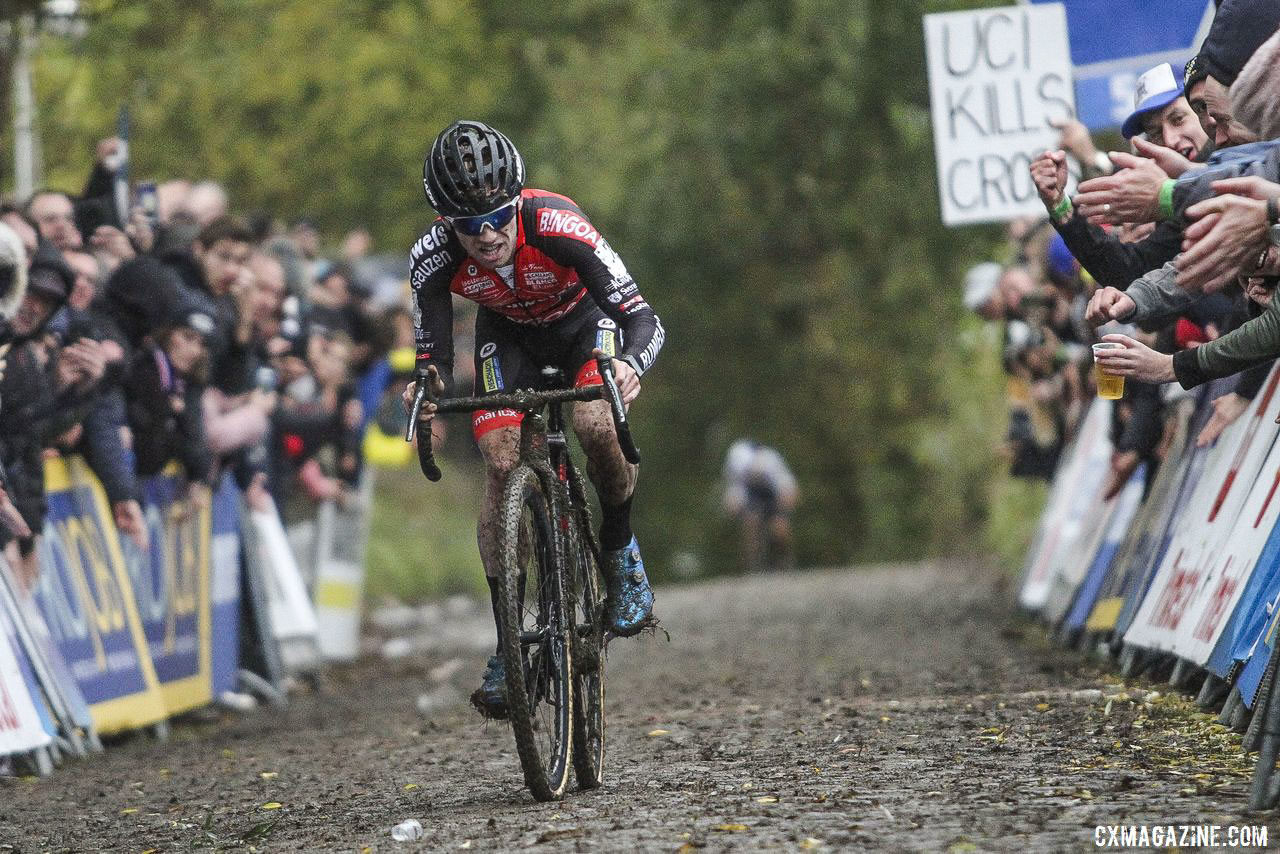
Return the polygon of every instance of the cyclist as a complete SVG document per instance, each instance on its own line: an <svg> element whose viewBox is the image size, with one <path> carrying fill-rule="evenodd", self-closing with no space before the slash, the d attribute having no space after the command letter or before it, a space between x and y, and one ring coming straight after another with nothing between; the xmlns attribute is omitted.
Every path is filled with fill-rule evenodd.
<svg viewBox="0 0 1280 854"><path fill-rule="evenodd" d="M740 525L745 563L749 571L790 567L792 562L790 518L798 499L796 479L780 454L773 448L749 439L740 439L732 444L727 454L724 469L724 510Z"/></svg>
<svg viewBox="0 0 1280 854"><path fill-rule="evenodd" d="M525 167L520 155L507 136L479 121L455 121L437 136L426 158L423 177L427 200L440 216L412 248L410 257L417 364L426 366L437 393L445 393L452 380L452 294L479 302L475 331L475 395L485 395L537 386L541 367L555 364L578 386L601 384L594 356L614 356L613 367L625 403L630 404L640 392L640 377L651 367L664 341L664 329L619 257L571 199L525 186ZM652 620L653 597L629 519L637 467L626 462L620 452L606 401L576 404L571 421L587 458L587 471L602 505L601 547L603 552L607 627L617 636L633 636ZM486 464L485 494L476 538L498 622L498 506L504 479L517 462L521 414L511 410L475 411L472 429ZM505 673L501 655L490 657L481 687L470 698L487 716L502 717L506 711ZM423 421L430 421L433 407L424 406ZM405 391L406 404L412 399L413 383Z"/></svg>

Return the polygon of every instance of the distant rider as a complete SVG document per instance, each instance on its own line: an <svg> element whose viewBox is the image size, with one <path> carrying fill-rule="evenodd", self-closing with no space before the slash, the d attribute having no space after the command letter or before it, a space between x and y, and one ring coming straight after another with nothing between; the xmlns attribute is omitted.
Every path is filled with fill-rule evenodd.
<svg viewBox="0 0 1280 854"><path fill-rule="evenodd" d="M745 564L749 571L789 567L793 562L790 518L797 502L798 492L795 478L779 452L754 440L742 439L732 444L727 455L724 470L724 509L739 524Z"/></svg>

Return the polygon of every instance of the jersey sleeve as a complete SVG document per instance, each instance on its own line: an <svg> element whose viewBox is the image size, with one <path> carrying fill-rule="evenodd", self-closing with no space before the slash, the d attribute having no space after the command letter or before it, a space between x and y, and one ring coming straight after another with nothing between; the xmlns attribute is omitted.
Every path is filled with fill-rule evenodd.
<svg viewBox="0 0 1280 854"><path fill-rule="evenodd" d="M654 363L665 339L665 331L658 317L641 293L622 260L576 205L564 198L539 198L531 200L534 205L534 229L538 245L556 262L573 268L593 299L606 315L617 324L622 333L623 350L619 357L630 364L640 374L644 374Z"/></svg>
<svg viewBox="0 0 1280 854"><path fill-rule="evenodd" d="M438 222L415 243L410 252L411 309L418 365L435 364L448 393L452 392L453 382L452 299L449 286L450 279L461 262L461 251L451 233L442 222Z"/></svg>

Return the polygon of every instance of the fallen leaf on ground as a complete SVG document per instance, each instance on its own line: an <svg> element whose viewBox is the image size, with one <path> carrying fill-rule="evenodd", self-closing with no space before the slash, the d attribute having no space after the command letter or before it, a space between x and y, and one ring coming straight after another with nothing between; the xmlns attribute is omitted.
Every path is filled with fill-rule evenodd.
<svg viewBox="0 0 1280 854"><path fill-rule="evenodd" d="M279 802L269 802L262 805L260 809L267 810L273 810L280 809L283 805Z"/></svg>
<svg viewBox="0 0 1280 854"><path fill-rule="evenodd" d="M778 798L771 796L762 796L755 799L757 803L766 804L778 803Z"/></svg>
<svg viewBox="0 0 1280 854"><path fill-rule="evenodd" d="M663 729L655 729L648 732L647 734L649 737L653 737L664 736L669 734L669 730Z"/></svg>
<svg viewBox="0 0 1280 854"><path fill-rule="evenodd" d="M736 833L748 831L747 825L736 823L726 823L715 826L715 830L730 833Z"/></svg>

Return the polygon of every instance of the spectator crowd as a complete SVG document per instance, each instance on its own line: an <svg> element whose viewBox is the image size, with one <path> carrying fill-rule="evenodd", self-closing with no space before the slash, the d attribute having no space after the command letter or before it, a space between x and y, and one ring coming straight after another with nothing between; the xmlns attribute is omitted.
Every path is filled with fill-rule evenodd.
<svg viewBox="0 0 1280 854"><path fill-rule="evenodd" d="M370 243L367 232L351 232L336 260L320 257L320 235L314 223L302 218L287 227L267 214L232 215L226 191L216 183L174 180L121 193L122 141L104 139L82 194L47 188L0 206L0 461L0 542L19 577L28 586L37 579L36 545L46 517L44 466L50 456L82 455L102 483L119 531L145 549L148 544L141 481L177 460L188 483L188 507L200 508L223 472L230 472L254 509L278 508L284 517L312 512L315 502L350 498L362 472L361 437L395 375L385 357L391 348L412 346L411 321L404 309L377 307L365 257Z"/></svg>
<svg viewBox="0 0 1280 854"><path fill-rule="evenodd" d="M1121 127L1131 151L1101 153L1079 121L1062 123L1060 147L1037 156L1029 170L1047 216L1010 223L1004 257L970 268L964 280L964 304L1001 329L1003 366L1008 377L1010 410L1006 444L1013 474L1048 478L1095 390L1091 345L1101 340L1123 345L1098 356L1098 365L1129 378L1123 398L1114 409L1112 432L1114 451L1106 494L1115 495L1144 461L1149 484L1166 444L1164 409L1170 399L1212 379L1232 377L1233 389L1213 400L1213 415L1196 440L1206 445L1246 411L1280 354L1280 300L1272 300L1280 272L1280 4L1269 0L1221 0L1199 53L1181 69L1161 63L1138 78L1133 111ZM1081 178L1074 194L1068 192L1069 171Z"/></svg>

